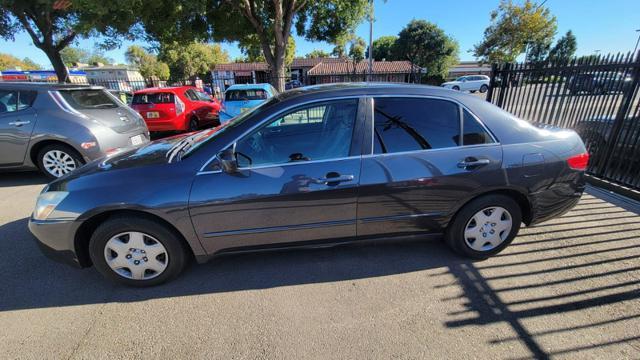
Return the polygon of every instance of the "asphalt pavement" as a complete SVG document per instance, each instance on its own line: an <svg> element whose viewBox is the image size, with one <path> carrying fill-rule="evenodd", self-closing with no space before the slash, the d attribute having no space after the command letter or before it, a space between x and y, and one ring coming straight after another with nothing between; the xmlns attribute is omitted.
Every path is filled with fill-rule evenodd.
<svg viewBox="0 0 640 360"><path fill-rule="evenodd" d="M27 230L27 219L45 180L35 173L0 174L0 357L34 359L53 358L76 359L97 358L120 359L144 358L287 359L408 359L431 358L487 359L565 358L598 359L640 358L640 227L637 204L592 188L575 209L564 216L541 225L524 229L507 250L488 261L474 262L455 256L439 241L416 241L226 256L204 265L193 265L175 282L149 289L132 289L108 283L93 269L78 270L47 260L39 251Z"/></svg>

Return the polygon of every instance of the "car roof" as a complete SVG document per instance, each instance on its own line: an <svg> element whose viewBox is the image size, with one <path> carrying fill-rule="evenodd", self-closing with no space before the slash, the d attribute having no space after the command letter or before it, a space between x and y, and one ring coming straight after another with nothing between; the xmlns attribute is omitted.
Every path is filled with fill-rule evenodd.
<svg viewBox="0 0 640 360"><path fill-rule="evenodd" d="M0 81L0 88L8 88L22 90L63 90L86 89L103 89L103 87L84 84L57 83L37 82L20 82L4 81Z"/></svg>
<svg viewBox="0 0 640 360"><path fill-rule="evenodd" d="M458 99L470 96L461 92L448 89L441 87L427 85L400 83L335 83L337 84L314 85L291 89L276 95L281 100L299 98L328 98L346 96L364 96L368 95L372 96L389 95L425 95L442 97Z"/></svg>
<svg viewBox="0 0 640 360"><path fill-rule="evenodd" d="M259 83L257 84L235 84L228 87L226 91L233 90L240 90L255 89L270 90L271 88L271 84L265 83Z"/></svg>
<svg viewBox="0 0 640 360"><path fill-rule="evenodd" d="M171 92L190 89L195 89L200 90L193 86L175 86L173 87L157 87L147 88L135 91L135 94L153 93L162 92Z"/></svg>

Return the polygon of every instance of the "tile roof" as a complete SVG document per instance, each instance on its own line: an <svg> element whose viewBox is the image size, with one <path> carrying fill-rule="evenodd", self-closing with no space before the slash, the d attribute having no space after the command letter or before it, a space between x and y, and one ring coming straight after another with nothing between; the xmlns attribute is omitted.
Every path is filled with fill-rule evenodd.
<svg viewBox="0 0 640 360"><path fill-rule="evenodd" d="M332 57L321 57L317 58L294 58L291 66L292 68L303 67L311 67L315 66L320 63L326 63L343 62L344 59Z"/></svg>
<svg viewBox="0 0 640 360"><path fill-rule="evenodd" d="M329 75L340 75L351 74L354 72L353 63L348 60L344 60L341 62L334 62L328 63L322 62L317 65L307 72L308 76ZM408 61L373 61L373 74L406 73L411 73L413 68L413 72L416 73L420 71L420 68ZM360 74L368 71L368 62L365 60L356 64L355 72Z"/></svg>
<svg viewBox="0 0 640 360"><path fill-rule="evenodd" d="M216 64L213 70L216 71L269 71L269 67L267 63L263 62L255 62L253 63L236 63Z"/></svg>

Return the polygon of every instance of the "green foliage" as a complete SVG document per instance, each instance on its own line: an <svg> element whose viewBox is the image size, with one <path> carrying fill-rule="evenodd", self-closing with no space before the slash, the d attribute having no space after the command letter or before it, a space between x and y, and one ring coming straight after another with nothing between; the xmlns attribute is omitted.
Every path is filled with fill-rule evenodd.
<svg viewBox="0 0 640 360"><path fill-rule="evenodd" d="M304 56L307 58L323 58L328 57L331 55L330 53L320 49L315 49Z"/></svg>
<svg viewBox="0 0 640 360"><path fill-rule="evenodd" d="M180 80L197 76L205 78L215 64L229 62L229 54L221 48L219 44L209 44L198 42L193 42L186 44L177 43L163 44L160 50L158 58L162 61L167 64L173 79L180 79Z"/></svg>
<svg viewBox="0 0 640 360"><path fill-rule="evenodd" d="M158 60L156 55L149 52L140 46L134 45L128 47L125 53L126 62L135 67L137 67L141 74L146 79L157 78L160 80L168 80L170 76L170 70L167 64Z"/></svg>
<svg viewBox="0 0 640 360"><path fill-rule="evenodd" d="M526 57L526 61L536 63L541 63L547 60L548 56L551 46L551 39L544 39L544 41L537 43L532 43L528 45L528 52Z"/></svg>
<svg viewBox="0 0 640 360"><path fill-rule="evenodd" d="M398 57L396 56L394 51L396 42L398 37L393 35L391 36L383 36L373 41L373 58L378 61L380 61L384 59L389 61L394 60L398 60Z"/></svg>
<svg viewBox="0 0 640 360"><path fill-rule="evenodd" d="M355 63L359 63L360 61L364 60L365 56L366 44L365 40L362 37L354 36L349 40L348 45L349 49L348 53L348 57Z"/></svg>
<svg viewBox="0 0 640 360"><path fill-rule="evenodd" d="M577 41L575 36L570 29L564 36L560 38L550 51L549 54L549 59L554 62L568 62L574 55L577 49Z"/></svg>
<svg viewBox="0 0 640 360"><path fill-rule="evenodd" d="M475 56L486 62L495 63L514 62L518 56L524 52L528 44L535 44L540 49L549 44L555 35L557 27L556 18L550 13L549 9L528 0L521 5L514 4L512 0L502 0L498 8L491 13L491 24L485 29L483 40L474 46L473 52Z"/></svg>
<svg viewBox="0 0 640 360"><path fill-rule="evenodd" d="M254 36L249 36L245 39L239 42L239 46L242 52L245 57L246 61L251 62L267 62L263 52L261 44L257 36L253 35ZM292 63L295 56L296 46L294 38L290 36L288 39L288 44L286 50L285 61L285 65L288 66ZM274 46L273 44L269 46L273 50Z"/></svg>
<svg viewBox="0 0 640 360"><path fill-rule="evenodd" d="M137 22L136 7L140 5L140 1L116 0L105 1L99 0L78 0L70 1L48 0L0 0L0 37L9 40L13 40L16 33L24 31L28 33L36 47L45 52L60 80L69 81L68 72L64 65L60 52L79 37L87 37L102 34L105 40L104 47L112 47L120 43L124 39L134 36L133 25ZM95 60L105 60L99 53Z"/></svg>
<svg viewBox="0 0 640 360"><path fill-rule="evenodd" d="M446 77L450 67L458 63L458 45L456 41L445 34L443 30L438 27L434 24L423 20L412 20L399 34L395 47L396 54L402 54L404 58L421 67L426 68L426 76L439 76Z"/></svg>
<svg viewBox="0 0 640 360"><path fill-rule="evenodd" d="M40 70L40 65L39 65L28 58L20 59L12 55L4 53L0 53L0 70L18 69L25 70Z"/></svg>
<svg viewBox="0 0 640 360"><path fill-rule="evenodd" d="M61 50L60 54L65 65L69 67L73 66L74 63L80 63L92 65L96 63L109 64L113 64L113 60L105 55L101 50L97 49L91 52L85 49L80 48L76 47L67 47Z"/></svg>

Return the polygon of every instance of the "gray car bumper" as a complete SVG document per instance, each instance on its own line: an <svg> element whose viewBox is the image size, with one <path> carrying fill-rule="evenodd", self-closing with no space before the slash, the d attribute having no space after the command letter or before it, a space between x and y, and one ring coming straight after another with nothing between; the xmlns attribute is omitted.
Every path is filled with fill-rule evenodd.
<svg viewBox="0 0 640 360"><path fill-rule="evenodd" d="M28 226L30 231L35 237L40 248L45 255L53 260L71 265L78 268L82 267L76 253L72 235L75 227L73 221L40 221L30 218Z"/></svg>

